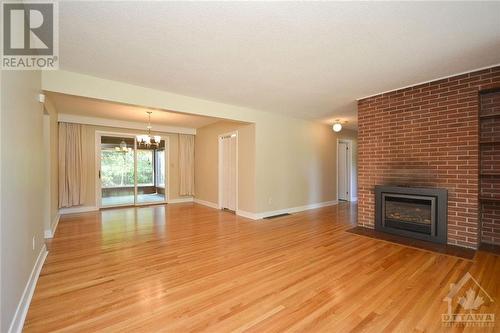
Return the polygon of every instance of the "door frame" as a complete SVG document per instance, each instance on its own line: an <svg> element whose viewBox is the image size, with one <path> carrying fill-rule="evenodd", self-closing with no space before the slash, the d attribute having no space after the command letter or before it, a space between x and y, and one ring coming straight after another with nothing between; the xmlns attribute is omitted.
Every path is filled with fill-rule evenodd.
<svg viewBox="0 0 500 333"><path fill-rule="evenodd" d="M339 143L343 143L347 145L347 151L348 149L347 156L347 179L348 177L347 187L348 195L346 201L352 201L352 163L352 140L346 139L337 139L336 150L337 150L336 155L336 183L337 201L339 201L339 147Z"/></svg>
<svg viewBox="0 0 500 333"><path fill-rule="evenodd" d="M137 134L129 132L119 132L96 130L95 133L95 190L96 206L98 209L103 208L123 207L130 206L143 206L155 204L163 204L168 203L170 182L170 155L169 136L162 138L165 142L165 172L166 176L165 183L166 181L165 190L165 200L156 202L146 203L137 203L137 162L136 164L137 157ZM102 207L102 187L101 180L99 176L99 172L101 168L101 136L123 137L134 138L134 202L131 204L123 204L113 205Z"/></svg>
<svg viewBox="0 0 500 333"><path fill-rule="evenodd" d="M218 209L222 209L222 150L222 138L225 137L235 135L236 139L236 181L235 185L236 189L236 201L235 214L238 210L239 204L239 184L238 180L239 158L239 139L238 130L233 131L218 135L218 205L217 203Z"/></svg>

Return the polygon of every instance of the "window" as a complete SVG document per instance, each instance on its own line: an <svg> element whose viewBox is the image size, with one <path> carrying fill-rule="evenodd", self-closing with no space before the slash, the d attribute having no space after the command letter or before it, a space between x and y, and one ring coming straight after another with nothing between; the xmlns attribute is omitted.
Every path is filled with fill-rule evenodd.
<svg viewBox="0 0 500 333"><path fill-rule="evenodd" d="M144 149L137 149L137 180L138 186L154 186L154 150Z"/></svg>
<svg viewBox="0 0 500 333"><path fill-rule="evenodd" d="M161 188L165 188L165 150L158 150L155 152L156 170L156 186Z"/></svg>
<svg viewBox="0 0 500 333"><path fill-rule="evenodd" d="M101 179L103 188L110 188L134 186L134 156L133 151L125 152L118 152L113 149L106 148L106 149L101 150Z"/></svg>
<svg viewBox="0 0 500 333"><path fill-rule="evenodd" d="M124 152L120 152L113 149L106 148L101 150L101 174L102 188L109 188L134 186L134 151ZM141 149L137 151L137 180L138 186L155 186L165 188L165 150L151 150Z"/></svg>

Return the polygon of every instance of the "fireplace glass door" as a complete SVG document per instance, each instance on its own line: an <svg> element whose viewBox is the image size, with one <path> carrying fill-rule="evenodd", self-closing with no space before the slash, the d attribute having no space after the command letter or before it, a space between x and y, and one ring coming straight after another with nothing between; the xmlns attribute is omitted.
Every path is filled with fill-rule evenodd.
<svg viewBox="0 0 500 333"><path fill-rule="evenodd" d="M412 195L397 194L383 193L383 210L382 214L384 227L386 227L407 230L429 235L435 235L435 197Z"/></svg>

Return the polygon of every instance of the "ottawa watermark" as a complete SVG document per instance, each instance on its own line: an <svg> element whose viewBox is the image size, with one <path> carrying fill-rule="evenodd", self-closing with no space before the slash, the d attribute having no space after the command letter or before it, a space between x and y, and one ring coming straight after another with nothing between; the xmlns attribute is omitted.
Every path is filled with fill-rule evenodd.
<svg viewBox="0 0 500 333"><path fill-rule="evenodd" d="M3 70L51 70L58 69L59 63L58 4L56 1L29 1L25 2L17 1L2 1L1 11L2 23L2 48L0 68Z"/></svg>
<svg viewBox="0 0 500 333"><path fill-rule="evenodd" d="M448 304L447 313L442 314L442 324L447 327L495 327L495 314L481 311L481 307L486 304L490 304L495 301L468 271L457 284L451 283L449 294L442 300ZM463 310L463 312L454 312L459 310Z"/></svg>

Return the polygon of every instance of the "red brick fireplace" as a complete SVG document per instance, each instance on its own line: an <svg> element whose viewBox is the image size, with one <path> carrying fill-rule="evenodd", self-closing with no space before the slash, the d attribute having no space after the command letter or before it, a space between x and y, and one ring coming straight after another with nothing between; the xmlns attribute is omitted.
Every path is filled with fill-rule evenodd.
<svg viewBox="0 0 500 333"><path fill-rule="evenodd" d="M375 195L374 190L376 185L397 185L448 189L448 210L447 243L476 249L481 240L480 167L480 93L500 86L500 66L492 68L435 81L363 99L358 102L358 119L359 123L358 138L358 226L373 228L375 221ZM487 224L491 239L499 239L491 235L491 219L487 219Z"/></svg>

